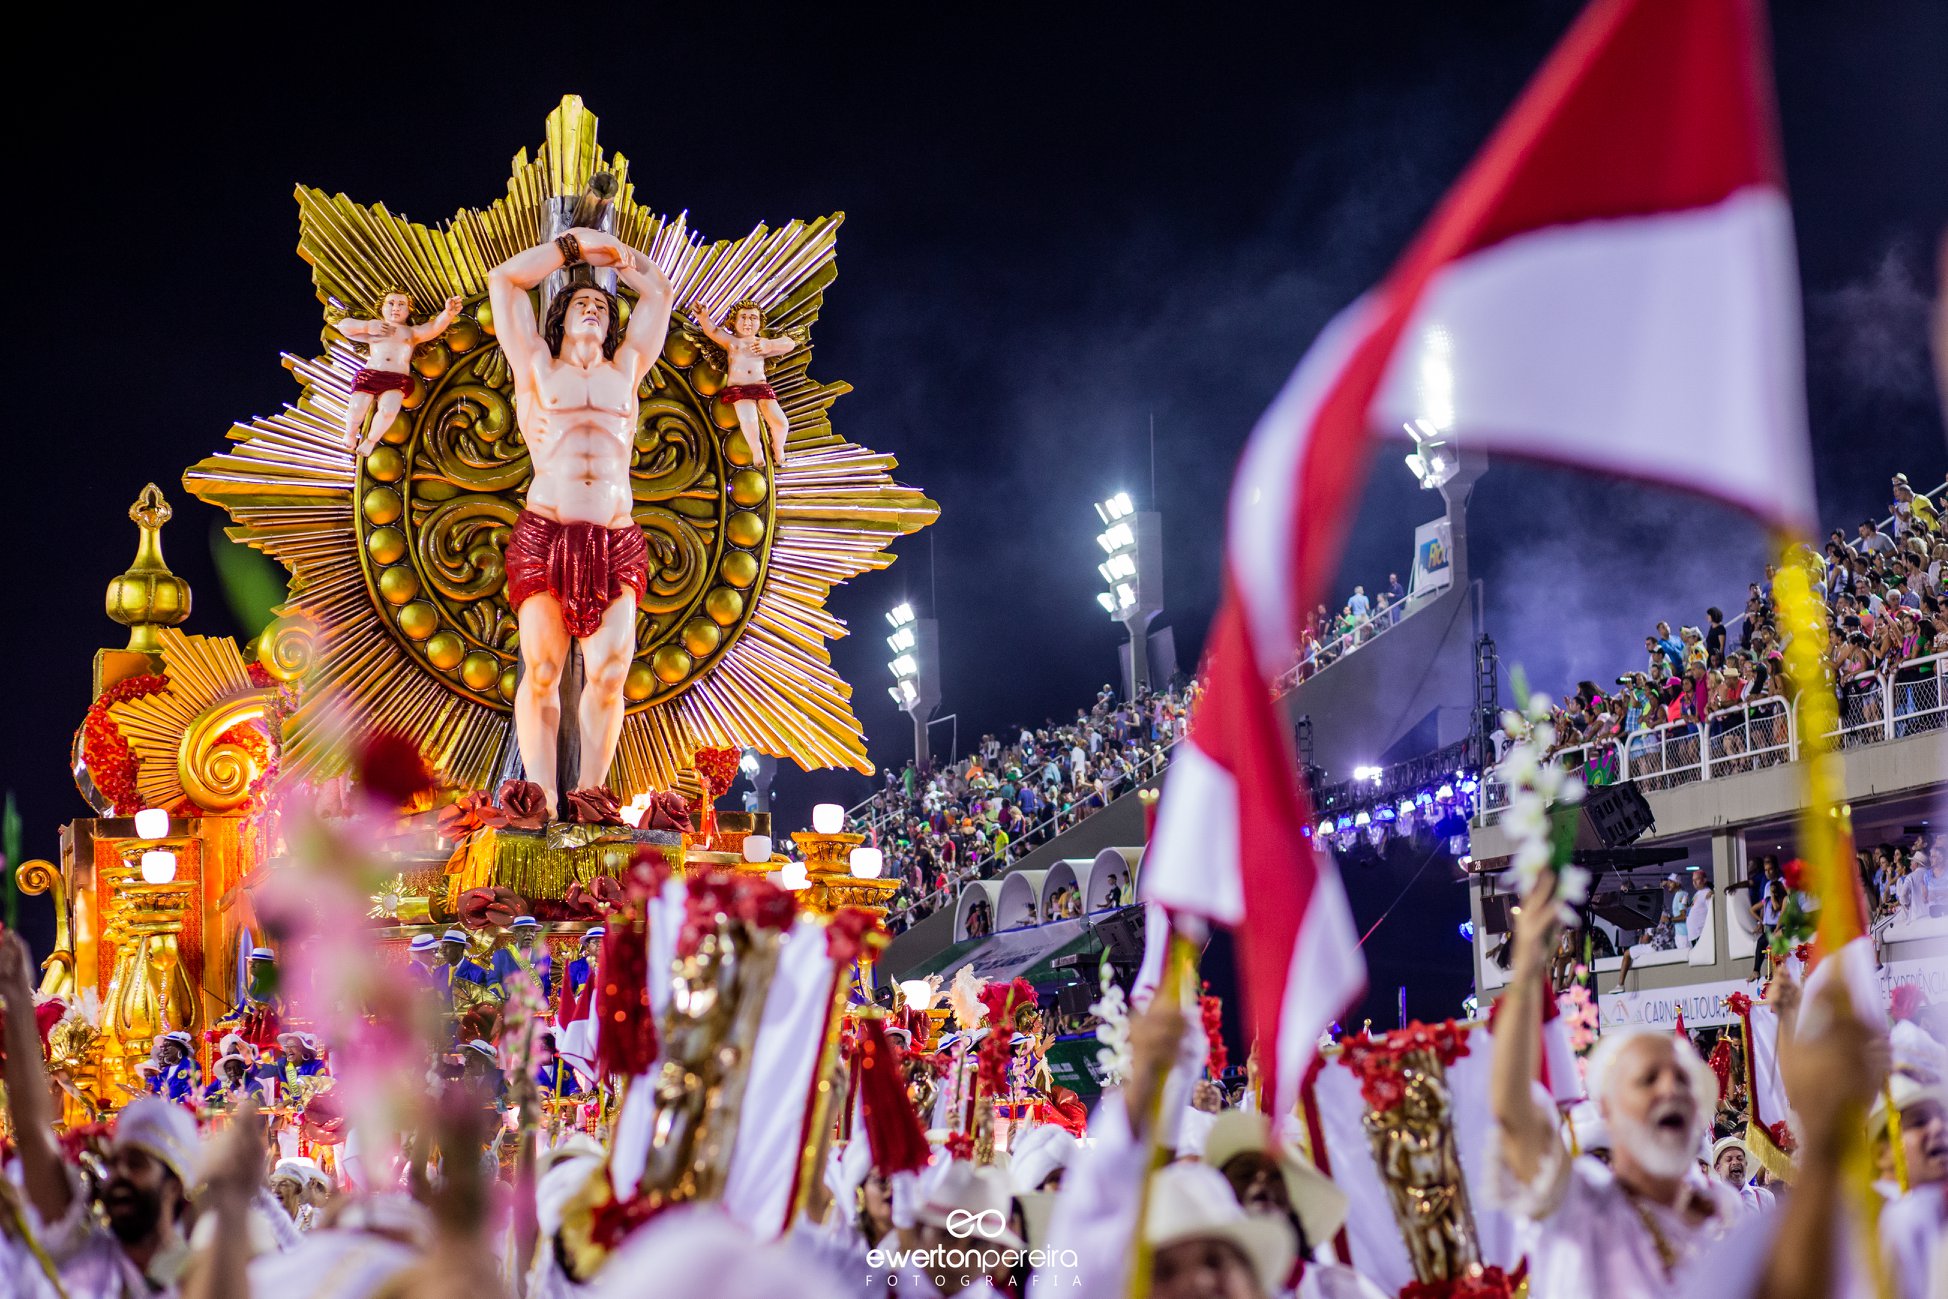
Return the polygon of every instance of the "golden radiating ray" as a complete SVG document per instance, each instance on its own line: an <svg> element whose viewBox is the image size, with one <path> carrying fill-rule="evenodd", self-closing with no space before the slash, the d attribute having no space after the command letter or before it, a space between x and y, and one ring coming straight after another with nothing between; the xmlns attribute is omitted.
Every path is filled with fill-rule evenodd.
<svg viewBox="0 0 1948 1299"><path fill-rule="evenodd" d="M832 671L827 643L847 630L823 605L834 585L890 564L886 544L935 520L938 505L892 479L896 458L847 442L830 427L830 408L851 387L811 379L809 343L775 363L770 377L791 422L788 469L772 472L760 578L745 594L750 608L712 663L680 692L632 709L625 720L611 782L624 796L667 785L702 745L748 745L807 766L847 766L870 772L848 685ZM283 769L301 777L317 774L359 729L381 727L412 737L455 782L484 786L506 766L512 742L509 712L437 674L405 644L368 568L359 531L360 471L339 440L359 354L328 329L322 356L280 358L302 389L296 403L228 430L229 445L185 473L188 490L231 513L230 536L280 561L291 573L291 603L318 627L318 654L303 703L290 722ZM835 276L836 236L843 214L758 228L741 239L705 243L682 216L664 217L637 200L627 158L600 147L596 118L571 95L547 118L541 147L515 155L505 195L484 209L462 209L443 225L417 225L383 207L299 186L300 249L331 322L347 311L363 314L385 289L399 286L421 303L482 297L488 269L541 239L543 209L554 199L579 195L596 172L607 169L618 181L613 205L618 236L646 253L671 277L679 309L699 301L718 313L746 297L760 302L771 330L809 331Z"/></svg>
<svg viewBox="0 0 1948 1299"><path fill-rule="evenodd" d="M259 692L233 638L186 635L175 628L161 628L158 634L168 687L160 691L111 705L108 713L137 760L137 790L145 806L171 808L185 795L178 764L179 748L198 717L214 704Z"/></svg>

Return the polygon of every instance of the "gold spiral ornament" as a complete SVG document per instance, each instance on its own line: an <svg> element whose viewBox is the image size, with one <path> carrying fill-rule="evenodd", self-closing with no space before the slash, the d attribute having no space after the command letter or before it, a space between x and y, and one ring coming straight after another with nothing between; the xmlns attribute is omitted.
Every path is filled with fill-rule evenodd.
<svg viewBox="0 0 1948 1299"><path fill-rule="evenodd" d="M317 658L317 626L304 615L286 615L274 619L257 638L257 660L277 681L289 683L301 681L311 670Z"/></svg>
<svg viewBox="0 0 1948 1299"><path fill-rule="evenodd" d="M185 793L204 810L219 813L236 810L249 799L252 785L266 773L269 764L261 755L268 752L232 738L239 727L254 731L260 744L269 738L265 727L272 703L271 691L266 690L219 701L201 712L184 732L177 753L177 775Z"/></svg>

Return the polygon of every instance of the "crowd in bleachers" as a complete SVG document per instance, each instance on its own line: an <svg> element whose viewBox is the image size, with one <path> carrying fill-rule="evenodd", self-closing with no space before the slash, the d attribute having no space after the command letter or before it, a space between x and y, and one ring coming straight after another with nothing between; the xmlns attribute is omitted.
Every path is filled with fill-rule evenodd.
<svg viewBox="0 0 1948 1299"><path fill-rule="evenodd" d="M1012 740L985 734L975 752L936 770L922 771L910 761L902 771L888 773L886 788L853 810L851 831L873 836L884 854L886 873L902 883L890 907L889 926L898 933L952 900L967 881L996 876L1028 851L1109 804L1114 798L1163 772L1169 748L1183 735L1197 688L1193 682L1181 681L1132 701L1119 701L1106 685L1090 708L1079 709L1073 722L1022 728Z"/></svg>
<svg viewBox="0 0 1948 1299"><path fill-rule="evenodd" d="M1937 499L1911 489L1905 474L1893 477L1890 516L1880 523L1863 519L1851 534L1833 529L1820 553L1808 552L1816 591L1829 607L1833 631L1829 653L1832 680L1843 701L1842 726L1880 720L1882 684L1900 681L1901 665L1948 652L1948 536ZM1692 728L1713 715L1736 709L1739 723L1754 713L1754 703L1785 694L1783 646L1770 588L1777 568L1768 566L1764 581L1750 583L1744 611L1728 621L1720 608L1709 608L1699 626L1658 622L1644 641L1645 668L1621 674L1609 690L1587 679L1556 709L1555 720L1559 751L1635 735L1669 724ZM1605 759L1591 756L1589 777L1604 780Z"/></svg>
<svg viewBox="0 0 1948 1299"><path fill-rule="evenodd" d="M1408 594L1396 573L1389 573L1386 585L1369 597L1364 586L1357 584L1337 615L1330 612L1328 606L1322 603L1304 617L1297 660L1274 683L1275 691L1282 693L1365 644L1397 624L1407 611Z"/></svg>

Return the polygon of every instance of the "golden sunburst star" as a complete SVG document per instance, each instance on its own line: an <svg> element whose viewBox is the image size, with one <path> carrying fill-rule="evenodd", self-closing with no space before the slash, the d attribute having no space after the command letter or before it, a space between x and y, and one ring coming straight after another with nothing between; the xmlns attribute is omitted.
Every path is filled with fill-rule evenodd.
<svg viewBox="0 0 1948 1299"><path fill-rule="evenodd" d="M233 516L229 535L281 561L292 573L291 607L317 625L317 655L286 742L286 770L302 778L329 767L352 729L385 728L411 737L450 781L484 787L510 770L518 640L504 591L503 550L531 472L485 293L488 268L541 240L548 210L581 194L600 171L615 176L615 234L654 259L676 286L676 304L758 302L770 327L807 340L769 374L791 424L788 467L754 466L727 407L712 400L725 384L719 357L675 319L663 356L643 383L632 473L635 521L644 529L653 566L626 689L629 708L610 781L622 797L668 784L702 746L750 746L808 767L845 766L871 772L847 685L832 669L826 644L846 629L823 605L833 584L892 562L884 546L936 519L938 505L889 477L897 462L837 436L828 409L849 387L809 377L809 334L832 278L839 214L710 244L636 202L624 156L603 154L592 115L570 96L547 119L545 144L516 156L506 197L434 227L300 186L300 245L327 316L322 357L283 359L303 387L296 405L232 428L234 447L189 469L185 487ZM405 409L370 454L355 459L341 439L358 353L331 325L349 314L365 316L391 287L410 293L418 320L451 294L465 303L453 325L415 355Z"/></svg>

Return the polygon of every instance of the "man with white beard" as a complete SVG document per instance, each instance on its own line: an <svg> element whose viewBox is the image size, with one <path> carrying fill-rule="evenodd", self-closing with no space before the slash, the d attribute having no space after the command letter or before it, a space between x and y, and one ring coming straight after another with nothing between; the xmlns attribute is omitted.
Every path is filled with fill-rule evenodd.
<svg viewBox="0 0 1948 1299"><path fill-rule="evenodd" d="M1735 1134L1719 1139L1712 1147L1711 1165L1714 1176L1739 1196L1742 1207L1751 1212L1759 1212L1774 1207L1775 1197L1771 1191L1749 1183L1747 1179L1748 1155L1742 1134Z"/></svg>
<svg viewBox="0 0 1948 1299"><path fill-rule="evenodd" d="M1691 1175L1709 1120L1716 1079L1691 1044L1668 1032L1644 1029L1607 1033L1589 1058L1586 1086L1612 1136L1612 1164L1567 1155L1555 1116L1535 1095L1547 963L1557 929L1550 874L1516 917L1512 971L1494 1042L1492 1100L1499 1133L1497 1181L1507 1208L1536 1226L1530 1273L1532 1299L1560 1299L1599 1294L1611 1299L1667 1294L1681 1268L1728 1228L1739 1208L1737 1194L1715 1179L1701 1183Z"/></svg>

